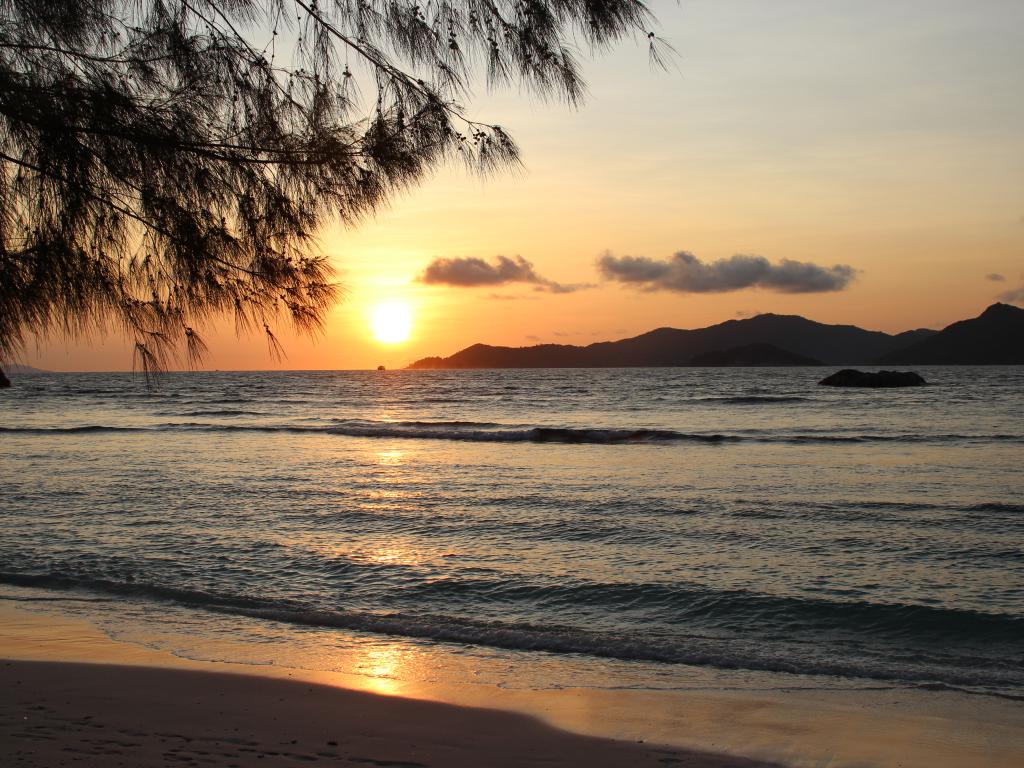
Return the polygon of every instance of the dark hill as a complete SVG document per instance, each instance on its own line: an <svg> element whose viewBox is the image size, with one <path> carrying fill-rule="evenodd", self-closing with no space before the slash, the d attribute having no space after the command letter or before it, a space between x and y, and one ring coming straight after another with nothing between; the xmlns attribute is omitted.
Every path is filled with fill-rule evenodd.
<svg viewBox="0 0 1024 768"><path fill-rule="evenodd" d="M18 363L0 363L0 368L3 368L7 373L23 375L28 374L49 373L49 371Z"/></svg>
<svg viewBox="0 0 1024 768"><path fill-rule="evenodd" d="M821 365L820 361L790 352L770 344L762 343L756 343L747 345L709 352L697 355L691 361L691 365L698 366L816 366Z"/></svg>
<svg viewBox="0 0 1024 768"><path fill-rule="evenodd" d="M864 330L850 325L827 325L796 316L766 314L743 320L732 320L705 328L692 330L661 328L632 338L611 342L599 342L585 347L549 344L514 348L475 344L447 358L425 358L412 364L410 368L495 368L688 366L699 355L757 344L767 344L796 355L831 365L867 363L927 337L935 331L921 330L896 335Z"/></svg>
<svg viewBox="0 0 1024 768"><path fill-rule="evenodd" d="M5 374L18 375L42 373L47 373L47 371L16 363L6 363L0 362L0 388L8 388L12 384Z"/></svg>
<svg viewBox="0 0 1024 768"><path fill-rule="evenodd" d="M529 368L562 367L588 367L583 353L585 348L569 345L548 344L517 348L475 344L447 358L431 357L413 363L410 368Z"/></svg>
<svg viewBox="0 0 1024 768"><path fill-rule="evenodd" d="M954 323L937 333L904 348L884 355L877 361L882 364L917 365L973 365L1024 364L1024 309L1000 303L988 307L979 317Z"/></svg>

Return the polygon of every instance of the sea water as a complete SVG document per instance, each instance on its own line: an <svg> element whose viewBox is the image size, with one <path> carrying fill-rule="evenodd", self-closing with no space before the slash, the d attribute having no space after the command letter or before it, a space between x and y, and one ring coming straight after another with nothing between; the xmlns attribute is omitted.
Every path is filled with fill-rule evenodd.
<svg viewBox="0 0 1024 768"><path fill-rule="evenodd" d="M30 608L86 617L116 638L147 643L187 657L337 670L371 677L457 680L510 687L592 686L667 689L709 686L952 688L995 697L1024 698L1024 368L921 368L930 386L895 390L851 390L817 386L827 370L814 368L165 373L153 388L133 374L22 375L0 397L0 597Z"/></svg>

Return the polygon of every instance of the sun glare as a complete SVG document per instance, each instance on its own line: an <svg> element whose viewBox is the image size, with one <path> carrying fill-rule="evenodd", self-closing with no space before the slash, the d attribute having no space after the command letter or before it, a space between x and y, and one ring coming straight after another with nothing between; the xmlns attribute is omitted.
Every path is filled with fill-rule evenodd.
<svg viewBox="0 0 1024 768"><path fill-rule="evenodd" d="M406 341L410 336L412 325L412 314L410 308L406 303L398 301L392 301L377 305L372 311L371 320L371 327L374 338L381 343L394 344Z"/></svg>

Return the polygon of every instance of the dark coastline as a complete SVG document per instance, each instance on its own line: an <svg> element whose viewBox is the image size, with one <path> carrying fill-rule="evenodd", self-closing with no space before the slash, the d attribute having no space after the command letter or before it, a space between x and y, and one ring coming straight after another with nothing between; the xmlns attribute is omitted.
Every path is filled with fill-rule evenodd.
<svg viewBox="0 0 1024 768"><path fill-rule="evenodd" d="M583 346L543 344L526 347L509 347L475 344L446 358L429 356L410 364L410 369L679 367L714 365L889 365L1024 365L1024 310L1007 304L994 304L976 318L955 323L940 331L920 329L893 335L846 325L826 325L802 317L766 314L743 320L731 320L702 329L686 330L663 327L635 337Z"/></svg>

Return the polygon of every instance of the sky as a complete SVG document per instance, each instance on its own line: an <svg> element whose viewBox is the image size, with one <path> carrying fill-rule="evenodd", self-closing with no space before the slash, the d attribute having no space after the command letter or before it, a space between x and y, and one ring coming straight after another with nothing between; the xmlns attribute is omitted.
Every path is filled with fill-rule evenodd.
<svg viewBox="0 0 1024 768"><path fill-rule="evenodd" d="M644 41L628 41L587 63L588 100L576 109L513 90L491 94L479 87L467 111L509 130L521 147L526 168L481 180L459 167L444 168L354 229L330 223L318 237L345 284L344 298L328 315L323 335L311 340L278 328L287 358L273 361L263 337L236 338L229 323L206 331L208 369L339 369L400 367L427 355L449 355L475 342L519 346L544 342L582 344L631 336L659 327L695 328L768 311L892 332L944 325L973 316L998 299L1024 305L1024 55L1024 4L1018 0L727 0L652 0L662 34L678 52L667 71L650 68ZM49 370L128 370L133 362L128 344L116 336L90 341L43 340L28 349L22 361Z"/></svg>

